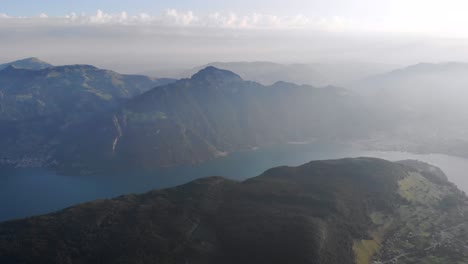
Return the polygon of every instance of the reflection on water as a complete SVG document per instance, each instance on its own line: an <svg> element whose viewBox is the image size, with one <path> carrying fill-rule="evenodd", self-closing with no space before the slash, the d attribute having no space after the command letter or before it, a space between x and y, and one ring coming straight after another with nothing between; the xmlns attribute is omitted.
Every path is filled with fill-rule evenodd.
<svg viewBox="0 0 468 264"><path fill-rule="evenodd" d="M233 179L241 180L259 175L264 171L272 167L284 165L295 166L314 160L364 156L377 157L391 160L414 159L425 161L440 167L446 172L451 181L455 183L464 191L468 193L468 178L465 178L465 172L468 172L468 160L460 158L437 154L421 155L398 152L379 152L354 149L347 145L314 142L310 144L297 144L232 154L226 157L194 166L183 166L146 171L133 171L110 173L94 176L68 176L60 175L52 171L43 169L0 169L0 221L50 212L81 202L102 198L108 198L129 193L140 193L153 189L179 185L194 179L207 176L223 176Z"/></svg>

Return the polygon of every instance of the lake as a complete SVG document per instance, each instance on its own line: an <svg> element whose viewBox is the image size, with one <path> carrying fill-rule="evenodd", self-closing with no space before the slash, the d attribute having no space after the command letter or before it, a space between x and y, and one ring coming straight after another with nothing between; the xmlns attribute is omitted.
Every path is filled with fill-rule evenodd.
<svg viewBox="0 0 468 264"><path fill-rule="evenodd" d="M429 154L425 155L400 152L384 152L363 150L343 144L333 144L316 142L308 144L293 144L231 154L226 157L196 165L164 168L148 171L121 171L104 175L84 176L61 175L53 171L45 169L29 168L12 169L8 168L0 168L0 221L47 213L67 207L77 203L103 198L109 198L130 193L142 193L152 189L169 187L185 183L197 178L209 176L222 176L233 179L241 180L256 176L269 168L283 165L296 166L313 160L368 156L382 158L390 160L415 159L431 163L442 168L452 182L456 183L461 189L468 193L468 177L464 177L468 170L468 160L452 156L436 154Z"/></svg>

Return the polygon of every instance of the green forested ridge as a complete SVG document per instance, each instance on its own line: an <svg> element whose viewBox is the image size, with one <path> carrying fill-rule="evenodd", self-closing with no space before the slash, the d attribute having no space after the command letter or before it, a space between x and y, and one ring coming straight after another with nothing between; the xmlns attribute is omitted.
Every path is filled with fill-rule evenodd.
<svg viewBox="0 0 468 264"><path fill-rule="evenodd" d="M280 167L271 169L259 176L242 182L237 182L218 177L205 178L174 188L154 191L140 195L128 195L109 200L100 200L76 206L51 214L0 224L0 262L5 263L248 263L359 263L388 263L394 260L398 263L467 263L468 252L463 242L467 234L467 197L452 184L441 178L437 168L417 162L394 163L377 159L359 158L311 162L298 167ZM450 204L444 202L447 196L452 196Z"/></svg>

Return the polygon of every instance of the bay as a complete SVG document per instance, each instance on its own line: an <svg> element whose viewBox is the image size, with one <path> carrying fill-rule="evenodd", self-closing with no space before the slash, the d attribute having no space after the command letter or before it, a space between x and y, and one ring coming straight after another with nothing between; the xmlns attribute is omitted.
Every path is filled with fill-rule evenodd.
<svg viewBox="0 0 468 264"><path fill-rule="evenodd" d="M145 192L154 189L170 187L182 184L198 178L210 176L223 176L231 179L242 180L259 175L264 171L270 168L283 165L296 166L313 160L334 159L349 157L374 157L392 160L416 159L427 162L440 167L455 184L464 191L468 193L468 159L439 154L417 154L392 151L388 152L363 150L351 145L325 142L314 142L306 144L292 144L236 153L211 161L200 164L187 166L181 166L151 170L116 171L98 175L62 175L52 170L36 168L0 168L0 221L48 213L76 204L97 199L110 198L124 194Z"/></svg>

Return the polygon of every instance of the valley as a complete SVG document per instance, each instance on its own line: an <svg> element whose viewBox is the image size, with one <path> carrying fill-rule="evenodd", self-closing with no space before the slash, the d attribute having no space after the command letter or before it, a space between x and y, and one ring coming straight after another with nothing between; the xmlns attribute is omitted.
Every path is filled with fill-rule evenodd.
<svg viewBox="0 0 468 264"><path fill-rule="evenodd" d="M52 66L36 59L7 65L0 73L1 106L0 119L1 150L0 207L0 240L2 244L2 226L6 226L3 235L4 241L15 240L20 233L10 227L10 223L28 223L29 228L19 242L38 231L30 221L37 223L53 233L56 227L47 221L61 214L89 204L110 203L123 198L126 205L140 207L131 197L145 196L145 192L165 192L165 188L181 188L205 181L210 187L202 192L201 207L208 206L208 211L227 206L232 217L241 223L247 219L262 221L262 214L251 218L250 207L260 202L256 197L269 188L274 181L253 192L234 189L225 193L235 200L242 200L242 206L216 198L221 190L242 182L256 182L258 176L283 168L269 169L280 166L298 166L313 160L318 166L312 174L321 175L322 165L334 171L330 176L373 177L372 168L396 181L391 195L370 190L363 205L347 196L356 190L339 191L346 186L333 182L309 183L316 188L325 188L315 194L305 193L298 197L289 197L294 204L273 204L268 202L259 210L273 220L261 236L273 232L300 245L321 245L319 250L304 256L305 251L286 247L284 252L271 262L299 257L298 261L320 259L324 263L352 263L365 264L430 262L443 263L466 259L465 232L466 197L463 191L468 191L466 150L463 135L465 126L434 116L434 123L418 123L420 114L433 115L427 108L385 108L393 99L387 95L385 104L379 104L381 93L370 95L366 92L331 86L319 87L282 82L266 85L243 79L235 73L210 66L203 68L189 78L178 80L124 75L87 65ZM248 256L267 257L262 252L283 244L275 240L254 252L237 243L254 243L257 238L236 227L232 219L210 218L213 211L201 216L182 216L171 230L182 235L173 237L177 254L163 251L154 256L145 251L142 256L146 259L175 258L199 259L203 264L226 258L248 263ZM7 247L5 243L0 249L0 259L19 261L14 250L25 251L20 248ZM52 259L43 260L49 263L68 261L74 258L67 245ZM360 157L373 157L396 161L410 159L424 161L440 167L443 172L428 164L415 162L392 163ZM110 228L119 217L120 201L105 219ZM285 218L294 222L285 234L277 227ZM76 246L81 247L90 241L77 236ZM31 261L44 248L40 246L32 250ZM277 198L276 192L289 192L282 187L267 196ZM72 224L67 232L78 232L79 224ZM345 173L338 170L341 165L354 167ZM337 191L347 199L330 198ZM336 245L341 245L346 250L336 255ZM240 247L246 256L233 257ZM345 232L338 236L328 225ZM380 203L380 198L392 200L392 204ZM124 251L122 258L128 258L133 251ZM25 69L16 65L27 65L40 69ZM376 185L372 187L388 192L385 186ZM306 207L298 200L311 199ZM186 244L197 243L186 253ZM437 127L437 134L423 133ZM347 217L351 221L339 222L339 217ZM105 235L91 230L91 236ZM220 230L212 230L212 220ZM298 236L297 229L309 236ZM246 223L247 230L257 228ZM355 168L354 162L366 164ZM278 214L278 210L285 210L286 215ZM204 178L221 175L226 178ZM227 238L228 244L217 244ZM290 179L285 177L285 189ZM113 230L108 235L119 235ZM351 157L356 159L332 160Z"/></svg>
<svg viewBox="0 0 468 264"><path fill-rule="evenodd" d="M0 3L0 264L468 264L468 31L467 0L378 0L315 0L157 1L95 0L91 1L17 0Z"/></svg>

